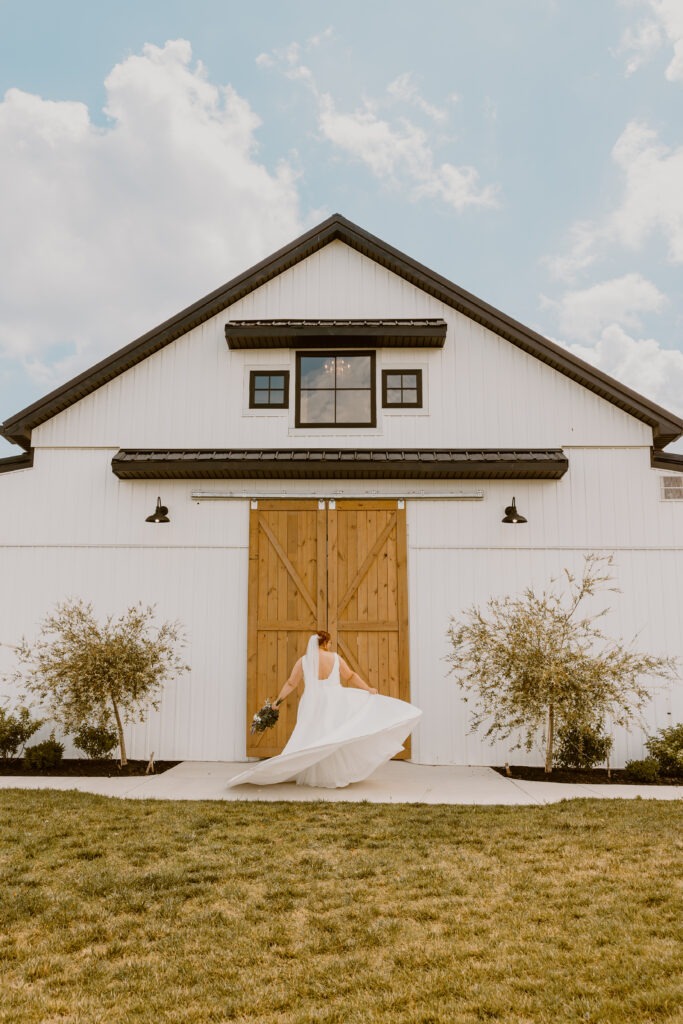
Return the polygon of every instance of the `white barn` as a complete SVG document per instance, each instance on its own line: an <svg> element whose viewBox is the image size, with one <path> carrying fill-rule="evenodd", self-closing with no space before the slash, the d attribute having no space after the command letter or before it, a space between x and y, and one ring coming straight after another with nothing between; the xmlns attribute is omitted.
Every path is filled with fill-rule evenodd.
<svg viewBox="0 0 683 1024"><path fill-rule="evenodd" d="M293 723L294 698L275 734L252 746L246 725L265 695L274 695L313 628L327 627L347 659L384 692L408 697L425 712L409 754L419 764L499 764L515 758L507 744L489 745L469 731L469 712L444 662L448 621L474 602L544 584L565 567L580 571L585 552L613 552L621 595L611 595L607 630L655 654L683 654L683 457L663 450L683 433L683 421L336 214L248 271L3 423L2 434L24 452L0 461L0 641L6 645L36 634L38 623L59 599L82 596L102 617L139 601L156 605L160 618L181 620L190 639L185 655L192 671L166 688L159 711L128 730L129 757L234 761L278 751ZM683 687L653 684L646 725L651 730L683 720ZM643 731L617 733L614 764L642 755ZM514 497L526 524L501 522ZM149 523L159 497L170 522ZM0 671L11 669L12 651L2 646Z"/></svg>

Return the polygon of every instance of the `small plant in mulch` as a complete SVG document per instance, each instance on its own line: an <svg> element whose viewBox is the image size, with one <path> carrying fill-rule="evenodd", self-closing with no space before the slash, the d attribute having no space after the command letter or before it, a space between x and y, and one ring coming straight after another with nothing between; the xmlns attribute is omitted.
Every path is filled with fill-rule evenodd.
<svg viewBox="0 0 683 1024"><path fill-rule="evenodd" d="M604 734L600 725L567 724L559 728L557 737L558 745L554 755L554 765L559 768L570 769L590 769L607 761L613 745L613 738Z"/></svg>
<svg viewBox="0 0 683 1024"><path fill-rule="evenodd" d="M28 740L40 729L45 720L32 718L30 710L24 706L20 706L13 712L9 712L0 707L0 761L5 764L11 763L20 757Z"/></svg>
<svg viewBox="0 0 683 1024"><path fill-rule="evenodd" d="M116 731L106 726L94 726L82 725L73 738L75 747L84 752L89 759L111 759L118 742L118 735Z"/></svg>
<svg viewBox="0 0 683 1024"><path fill-rule="evenodd" d="M639 783L650 784L658 782L660 778L660 770L658 761L652 757L632 760L626 762L624 774L628 781Z"/></svg>
<svg viewBox="0 0 683 1024"><path fill-rule="evenodd" d="M660 774L683 778L683 722L673 726L660 729L658 735L650 737L646 742L645 746L651 758L654 758L658 765Z"/></svg>
<svg viewBox="0 0 683 1024"><path fill-rule="evenodd" d="M53 732L49 739L37 744L30 746L25 749L23 760L24 766L28 771L38 771L57 769L63 759L64 745L55 739Z"/></svg>

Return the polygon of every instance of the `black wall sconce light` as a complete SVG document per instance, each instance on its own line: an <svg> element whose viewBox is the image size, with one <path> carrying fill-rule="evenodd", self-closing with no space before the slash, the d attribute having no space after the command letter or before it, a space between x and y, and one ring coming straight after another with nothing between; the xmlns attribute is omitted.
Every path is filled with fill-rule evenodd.
<svg viewBox="0 0 683 1024"><path fill-rule="evenodd" d="M511 505L505 508L505 515L502 521L503 523L514 524L527 523L527 519L517 512L515 496L514 498L513 496Z"/></svg>
<svg viewBox="0 0 683 1024"><path fill-rule="evenodd" d="M168 514L168 508L162 505L160 497L158 497L155 512L151 515L147 517L145 521L149 523L169 523L170 521Z"/></svg>

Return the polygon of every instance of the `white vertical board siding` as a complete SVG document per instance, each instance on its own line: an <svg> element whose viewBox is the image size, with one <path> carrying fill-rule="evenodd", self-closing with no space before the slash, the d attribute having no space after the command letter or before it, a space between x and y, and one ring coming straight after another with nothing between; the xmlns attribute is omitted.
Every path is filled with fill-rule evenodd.
<svg viewBox="0 0 683 1024"><path fill-rule="evenodd" d="M471 447L551 447L568 444L650 445L652 431L644 424L360 254L337 242L287 271L34 430L35 447L80 446L86 438L89 446L157 448L306 446L312 444L356 445ZM294 351L230 352L223 333L228 319L333 318L441 317L447 321L447 337L443 350L380 349L377 371L393 366L424 365L429 398L429 414L384 415L379 407L377 429L302 430L294 428ZM256 415L245 407L245 382L250 366L290 366L292 391L291 409L282 415Z"/></svg>

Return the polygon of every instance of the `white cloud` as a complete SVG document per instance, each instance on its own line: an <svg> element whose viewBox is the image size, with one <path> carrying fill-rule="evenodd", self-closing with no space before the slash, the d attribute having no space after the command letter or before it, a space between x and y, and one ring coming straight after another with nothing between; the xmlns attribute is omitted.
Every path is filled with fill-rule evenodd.
<svg viewBox="0 0 683 1024"><path fill-rule="evenodd" d="M436 199L458 211L471 207L493 207L498 205L498 187L480 184L478 171L472 166L438 161L433 144L427 131L405 116L393 114L398 103L412 107L433 121L441 124L448 118L447 110L428 103L421 95L411 71L400 75L387 86L386 95L376 99L366 99L361 106L350 112L341 110L331 94L320 89L311 68L301 62L301 47L293 42L289 47L258 57L263 67L278 67L286 79L303 81L315 99L320 136L343 153L366 166L377 179L394 188L402 189L411 200ZM458 103L457 95L449 94L448 103ZM379 112L389 107L386 117Z"/></svg>
<svg viewBox="0 0 683 1024"><path fill-rule="evenodd" d="M640 315L660 312L668 300L655 285L636 272L579 290L568 291L559 301L542 298L542 305L553 310L557 316L559 338L554 339L575 354L670 411L683 415L683 351L664 348L656 339L638 337L636 333L641 331Z"/></svg>
<svg viewBox="0 0 683 1024"><path fill-rule="evenodd" d="M141 53L117 65L106 80L108 126L94 126L83 103L51 102L13 88L0 103L0 208L4 242L0 250L0 354L20 361L43 385L65 377L128 341L287 241L301 230L296 182L292 169L285 162L271 172L256 157L257 116L232 87L212 85L202 64L192 65L191 44L179 39L160 47L146 45Z"/></svg>
<svg viewBox="0 0 683 1024"><path fill-rule="evenodd" d="M640 21L634 28L629 27L623 32L617 52L627 54L626 73L628 77L644 65L662 44L662 33L660 25L654 20Z"/></svg>
<svg viewBox="0 0 683 1024"><path fill-rule="evenodd" d="M405 118L393 125L377 116L369 103L352 113L342 113L337 110L333 99L328 93L319 98L319 125L322 136L355 159L365 164L377 178L395 186L404 187L412 199L437 198L458 211L470 206L497 206L497 190L492 186L480 186L478 172L471 166L457 166L447 162L437 163L425 132Z"/></svg>
<svg viewBox="0 0 683 1024"><path fill-rule="evenodd" d="M422 97L415 82L412 72L406 72L398 77L388 85L387 91L390 96L414 106L430 118L438 122L444 122L448 116L448 112L429 103Z"/></svg>
<svg viewBox="0 0 683 1024"><path fill-rule="evenodd" d="M585 289L569 291L557 302L545 299L543 304L556 308L560 333L572 339L590 340L596 338L605 327L616 324L637 330L640 326L640 314L648 312L659 312L666 301L665 296L649 281L636 272L621 277L599 283Z"/></svg>
<svg viewBox="0 0 683 1024"><path fill-rule="evenodd" d="M618 324L612 324L603 330L599 339L594 346L571 344L567 346L570 351L672 412L683 415L683 352L676 349L664 349L654 338L637 339L630 335Z"/></svg>
<svg viewBox="0 0 683 1024"><path fill-rule="evenodd" d="M647 19L643 19L634 27L629 27L624 31L617 52L627 54L626 74L631 74L636 71L667 41L673 49L673 55L665 71L665 77L672 82L683 81L683 3L679 0L647 0L647 7L650 15Z"/></svg>
<svg viewBox="0 0 683 1024"><path fill-rule="evenodd" d="M668 147L660 142L656 132L643 122L632 121L626 127L613 148L612 159L621 173L622 191L618 204L600 222L581 221L570 229L570 242L566 253L546 260L555 278L573 281L578 273L594 263L610 246L619 245L633 251L640 249L650 236L658 234L667 242L669 259L674 263L683 262L683 147Z"/></svg>
<svg viewBox="0 0 683 1024"><path fill-rule="evenodd" d="M598 226L589 221L580 221L571 226L569 233L569 244L568 251L563 255L551 257L547 257L545 261L553 277L568 282L574 281L580 273L592 264L597 258L597 247L600 237L600 230Z"/></svg>
<svg viewBox="0 0 683 1024"><path fill-rule="evenodd" d="M683 145L673 150L659 142L657 134L645 124L633 121L629 123L613 149L613 158L623 173L625 185L622 200L608 222L608 231L629 248L638 248L652 232L659 231L668 243L670 258L677 263L683 261L683 152Z"/></svg>

